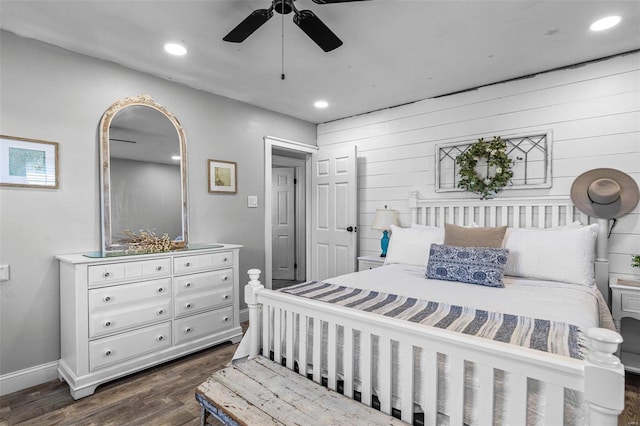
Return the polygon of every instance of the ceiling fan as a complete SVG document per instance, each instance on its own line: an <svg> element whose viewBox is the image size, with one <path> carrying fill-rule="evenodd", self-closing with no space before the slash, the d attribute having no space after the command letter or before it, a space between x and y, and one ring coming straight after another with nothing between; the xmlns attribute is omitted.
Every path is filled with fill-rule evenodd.
<svg viewBox="0 0 640 426"><path fill-rule="evenodd" d="M259 9L254 11L222 39L225 41L239 43L241 43L273 16L274 11L283 15L294 12L293 22L303 31L321 48L326 52L331 51L341 46L343 43L311 10L298 10L294 4L294 0L273 0L269 9ZM329 4L342 3L367 0L311 0L317 4Z"/></svg>

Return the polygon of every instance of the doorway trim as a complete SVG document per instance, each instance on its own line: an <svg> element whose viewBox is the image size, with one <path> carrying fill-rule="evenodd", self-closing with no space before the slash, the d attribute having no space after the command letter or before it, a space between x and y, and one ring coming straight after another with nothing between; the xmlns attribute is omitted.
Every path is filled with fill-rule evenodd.
<svg viewBox="0 0 640 426"><path fill-rule="evenodd" d="M298 153L302 153L306 155L305 195L305 221L306 225L305 236L306 234L305 243L306 247L305 276L310 277L311 257L310 248L311 232L310 228L311 220L311 155L318 151L318 147L298 142L270 136L264 136L264 156L265 160L264 177L264 205L265 219L264 223L265 257L265 267L263 283L266 288L272 289L272 232L271 228L272 222L272 180L271 171L273 163L273 147L277 147L283 150Z"/></svg>

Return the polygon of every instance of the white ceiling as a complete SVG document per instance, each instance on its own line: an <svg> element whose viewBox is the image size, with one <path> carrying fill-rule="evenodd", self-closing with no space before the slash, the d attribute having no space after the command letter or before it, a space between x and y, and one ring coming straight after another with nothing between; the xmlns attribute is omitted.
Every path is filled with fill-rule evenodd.
<svg viewBox="0 0 640 426"><path fill-rule="evenodd" d="M376 0L318 6L310 0L296 0L297 9L311 9L345 44L330 53L323 52L292 21L292 15L276 14L242 44L224 42L222 38L255 9L268 8L271 0L174 0L170 1L78 0L0 0L0 27L9 31L207 91L316 123L329 121L626 52L640 49L640 1L596 1L576 0L535 1L513 0L491 1L462 1ZM612 14L622 15L623 19L619 27L599 33L591 33L588 28L595 19ZM190 51L185 57L170 57L161 48L166 41L182 41ZM317 99L326 99L331 105L325 110L316 110L312 104ZM280 79L283 60L286 79ZM284 56L282 49L282 29L284 28Z"/></svg>

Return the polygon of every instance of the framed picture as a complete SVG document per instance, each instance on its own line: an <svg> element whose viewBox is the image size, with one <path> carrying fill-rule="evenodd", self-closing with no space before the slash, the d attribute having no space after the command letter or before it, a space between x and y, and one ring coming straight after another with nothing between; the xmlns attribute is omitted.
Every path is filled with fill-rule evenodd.
<svg viewBox="0 0 640 426"><path fill-rule="evenodd" d="M209 193L237 193L237 163L235 162L216 160L208 159L208 183Z"/></svg>
<svg viewBox="0 0 640 426"><path fill-rule="evenodd" d="M10 136L0 135L0 186L24 187L58 189L58 143Z"/></svg>

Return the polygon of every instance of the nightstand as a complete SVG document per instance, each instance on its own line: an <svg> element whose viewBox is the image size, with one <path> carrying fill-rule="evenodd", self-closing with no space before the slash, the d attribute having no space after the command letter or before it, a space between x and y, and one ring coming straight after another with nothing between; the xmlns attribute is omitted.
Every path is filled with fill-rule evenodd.
<svg viewBox="0 0 640 426"><path fill-rule="evenodd" d="M629 317L640 321L640 280L619 279L616 284L611 284L610 286L612 293L612 314L614 322L618 332L622 334L621 325L622 318ZM640 375L640 354L625 352L621 352L620 356L626 370Z"/></svg>
<svg viewBox="0 0 640 426"><path fill-rule="evenodd" d="M376 268L384 265L385 257L373 256L361 256L357 258L358 260L358 271Z"/></svg>

